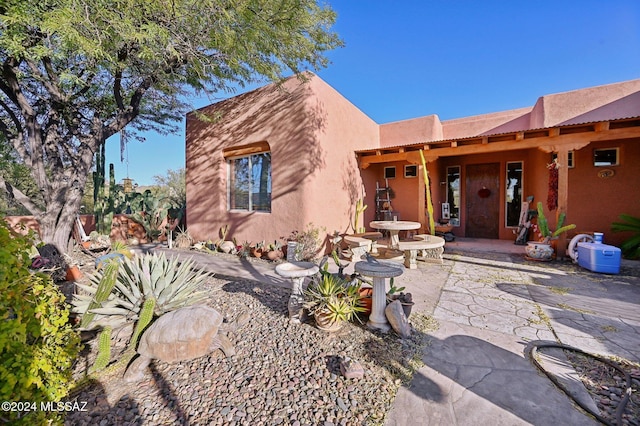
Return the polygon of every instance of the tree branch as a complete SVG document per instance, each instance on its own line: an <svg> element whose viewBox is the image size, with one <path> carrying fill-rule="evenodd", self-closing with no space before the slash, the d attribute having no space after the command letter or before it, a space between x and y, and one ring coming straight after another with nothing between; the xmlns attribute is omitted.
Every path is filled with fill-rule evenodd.
<svg viewBox="0 0 640 426"><path fill-rule="evenodd" d="M0 173L0 189L6 192L9 198L19 203L35 216L43 213L44 212L23 193L18 189L14 187L6 181Z"/></svg>

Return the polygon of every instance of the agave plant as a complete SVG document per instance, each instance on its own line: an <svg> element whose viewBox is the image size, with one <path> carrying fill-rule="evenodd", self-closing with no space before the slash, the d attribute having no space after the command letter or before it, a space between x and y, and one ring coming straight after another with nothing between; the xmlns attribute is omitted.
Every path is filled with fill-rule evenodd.
<svg viewBox="0 0 640 426"><path fill-rule="evenodd" d="M613 232L632 232L631 236L621 244L621 249L625 256L630 259L640 258L640 218L625 214L621 214L619 217L622 221L612 223L611 228Z"/></svg>
<svg viewBox="0 0 640 426"><path fill-rule="evenodd" d="M321 272L320 278L310 283L305 292L305 306L313 316L317 316L318 313L323 313L331 322L344 321L349 321L357 317L357 313L365 311L362 303L358 285L353 285L348 281L336 275L329 273L326 270Z"/></svg>
<svg viewBox="0 0 640 426"><path fill-rule="evenodd" d="M156 317L173 310L202 302L207 298L207 293L197 290L202 283L210 274L203 271L195 270L193 261L189 260L181 262L176 259L168 259L162 254L146 254L132 259L124 258L118 270L117 280L110 295L95 308L89 308L98 290L102 280L103 272L98 272L90 277L90 285L77 284L86 294L75 295L73 300L74 312L82 314L88 311L95 315L90 328L98 326L111 326L115 328L124 325L128 322L137 321L144 301L152 298L156 301L153 312Z"/></svg>

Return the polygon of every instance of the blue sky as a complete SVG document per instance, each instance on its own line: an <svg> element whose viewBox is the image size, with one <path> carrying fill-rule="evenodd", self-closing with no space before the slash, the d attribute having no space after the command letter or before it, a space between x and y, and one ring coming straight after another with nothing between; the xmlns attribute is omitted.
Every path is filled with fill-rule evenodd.
<svg viewBox="0 0 640 426"><path fill-rule="evenodd" d="M335 0L328 2L339 15L334 30L345 40L345 47L329 53L332 65L316 73L379 124L437 113L442 120L530 106L542 95L640 78L640 0L501 0L425 0L419 1ZM164 136L153 133L147 134L145 143L131 142L127 148L128 164L120 162L119 141L113 138L107 142L107 161L115 164L117 181L128 176L141 185L153 184L153 176L184 167L184 123L178 135ZM195 109L211 102L203 100L194 104Z"/></svg>

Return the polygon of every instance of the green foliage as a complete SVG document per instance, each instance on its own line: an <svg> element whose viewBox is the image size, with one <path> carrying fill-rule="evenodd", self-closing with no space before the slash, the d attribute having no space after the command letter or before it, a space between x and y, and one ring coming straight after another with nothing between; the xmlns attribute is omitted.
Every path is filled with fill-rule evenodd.
<svg viewBox="0 0 640 426"><path fill-rule="evenodd" d="M161 199L155 196L150 190L146 190L140 199L138 207L132 203L134 213L127 216L130 218L143 225L148 237L152 240L157 239L162 232L162 223L167 218L169 211L173 206L171 200L166 198Z"/></svg>
<svg viewBox="0 0 640 426"><path fill-rule="evenodd" d="M157 175L153 177L154 180L159 189L157 194L159 198L165 198L171 201L174 206L178 206L178 208L184 208L186 205L186 173L185 168L181 168L176 171L170 169L166 172L166 176Z"/></svg>
<svg viewBox="0 0 640 426"><path fill-rule="evenodd" d="M103 370L108 364L111 358L111 340L112 328L107 325L100 333L98 339L98 353L90 372L91 373L97 372Z"/></svg>
<svg viewBox="0 0 640 426"><path fill-rule="evenodd" d="M621 249L626 258L633 259L640 258L640 218L625 214L621 214L619 217L621 221L612 223L611 228L613 232L629 232L633 234L621 244Z"/></svg>
<svg viewBox="0 0 640 426"><path fill-rule="evenodd" d="M33 243L30 238L17 235L10 231L4 220L0 220L0 400L10 401L60 401L68 392L71 379L71 367L78 354L79 348L79 337L69 324L69 312L64 296L48 276L41 274L32 274L29 270L30 260L28 254ZM21 420L26 424L38 424L41 420L40 413L33 413ZM0 414L3 420L14 422L18 420L19 413L4 412Z"/></svg>
<svg viewBox="0 0 640 426"><path fill-rule="evenodd" d="M313 223L309 223L306 228L306 229L300 232L296 230L291 233L286 239L288 241L294 241L298 243L296 250L296 259L302 261L313 261L317 258L322 245L322 241L320 238L320 233L325 231L325 229L314 226Z"/></svg>
<svg viewBox="0 0 640 426"><path fill-rule="evenodd" d="M146 328L151 322L153 318L153 314L156 302L156 299L150 298L144 302L133 334L130 341L129 346L130 348L135 349L140 335Z"/></svg>
<svg viewBox="0 0 640 426"><path fill-rule="evenodd" d="M365 308L361 306L362 304L358 285L351 285L348 281L324 270L320 274L319 278L311 282L305 291L305 306L313 316L316 312L321 312L326 313L331 322L342 321L349 321L356 317L357 312L364 312Z"/></svg>
<svg viewBox="0 0 640 426"><path fill-rule="evenodd" d="M235 0L167 1L153 0L27 2L18 0L0 2L0 55L3 65L0 81L0 128L22 164L26 164L37 187L32 199L16 197L31 213L42 214L41 234L61 247L75 218L67 212L78 212L82 198L82 192L92 167L93 155L101 150L107 139L126 128L138 140L145 131L156 131L162 134L178 131L185 113L192 110L191 100L204 95L219 95L258 81L279 81L292 73L301 75L308 69L319 69L328 65L327 51L343 44L330 29L337 16L329 7L312 0ZM35 197L42 201L41 206L34 202Z"/></svg>
<svg viewBox="0 0 640 426"><path fill-rule="evenodd" d="M85 293L75 295L73 300L74 312L84 314L88 311L95 314L94 320L95 326L105 326L110 325L115 328L139 319L143 303L147 300L153 298L156 302L153 312L155 316L159 316L167 312L204 301L207 297L206 293L198 290L199 286L210 274L194 269L194 262L190 260L180 262L176 259L168 259L162 254L146 254L132 259L124 258L118 270L118 277L115 287L107 299L101 303L101 307L88 309L104 273L98 272L90 278L90 285L76 284Z"/></svg>

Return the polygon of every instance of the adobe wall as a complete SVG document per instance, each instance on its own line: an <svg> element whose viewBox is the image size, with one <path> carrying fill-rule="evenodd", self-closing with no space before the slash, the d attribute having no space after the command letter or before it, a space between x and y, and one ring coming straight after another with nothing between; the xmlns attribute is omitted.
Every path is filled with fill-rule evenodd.
<svg viewBox="0 0 640 426"><path fill-rule="evenodd" d="M603 232L605 243L618 246L633 234L627 233L612 233L611 224L620 220L618 215L625 214L640 218L640 168L638 164L640 157L640 138L626 140L595 142L582 149L575 152L575 167L569 170L569 185L570 189L568 202L571 213L567 218L569 223L577 223L577 232ZM619 147L620 166L597 167L593 165L593 149L612 148ZM599 173L605 170L610 170L615 173L610 177L599 177Z"/></svg>
<svg viewBox="0 0 640 426"><path fill-rule="evenodd" d="M225 225L229 225L228 239L234 237L240 242L272 241L288 235L295 230L302 231L309 223L325 228L327 233L347 231L355 204L362 195L362 186L354 151L378 144L378 126L322 80L314 77L305 85L293 78L283 83L284 91L273 85L207 107L201 111L217 115L219 121L207 124L197 120L194 114L187 115L186 171L188 209L187 218L189 234L197 240L218 240L218 230ZM271 148L272 171L272 213L262 212L229 211L227 207L227 165L222 150L256 142L267 142Z"/></svg>

